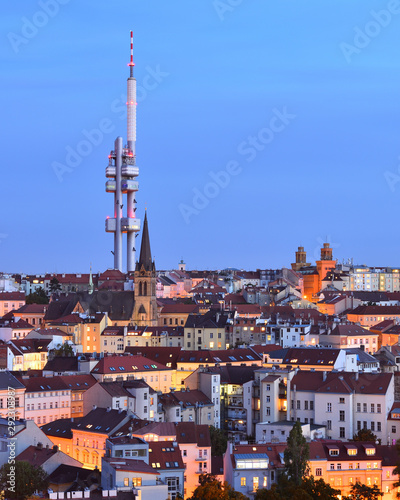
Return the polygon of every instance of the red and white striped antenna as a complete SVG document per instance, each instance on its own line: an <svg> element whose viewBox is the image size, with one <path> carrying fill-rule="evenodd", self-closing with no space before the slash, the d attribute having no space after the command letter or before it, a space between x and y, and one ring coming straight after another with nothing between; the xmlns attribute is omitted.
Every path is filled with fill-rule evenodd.
<svg viewBox="0 0 400 500"><path fill-rule="evenodd" d="M131 73L130 75L132 78L133 74L133 68L135 64L134 65L133 58L133 31L130 31L130 38L131 42L130 43L130 63L128 64L130 67L130 71Z"/></svg>

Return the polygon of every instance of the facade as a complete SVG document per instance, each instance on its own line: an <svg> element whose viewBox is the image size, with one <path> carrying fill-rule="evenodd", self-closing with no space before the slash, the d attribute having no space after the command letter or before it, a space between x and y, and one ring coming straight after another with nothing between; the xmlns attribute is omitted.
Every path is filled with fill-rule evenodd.
<svg viewBox="0 0 400 500"><path fill-rule="evenodd" d="M394 374L384 373L317 372L303 371L298 371L291 380L290 387L290 400L288 416L288 420L320 425L326 425L326 434L329 439L350 439L361 429L370 429L383 443L387 443L388 435L387 417L394 401Z"/></svg>
<svg viewBox="0 0 400 500"><path fill-rule="evenodd" d="M42 425L58 419L67 419L71 417L71 387L64 381L62 377L35 377L25 378L23 377L19 379L26 386L25 399L25 415L27 420L34 420L37 425Z"/></svg>

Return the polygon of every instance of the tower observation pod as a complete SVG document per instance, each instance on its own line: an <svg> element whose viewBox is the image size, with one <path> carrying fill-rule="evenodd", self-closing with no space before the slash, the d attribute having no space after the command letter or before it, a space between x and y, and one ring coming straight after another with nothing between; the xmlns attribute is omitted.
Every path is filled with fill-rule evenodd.
<svg viewBox="0 0 400 500"><path fill-rule="evenodd" d="M123 148L121 136L116 139L114 147L109 156L109 163L106 169L106 192L114 193L114 217L106 219L105 231L114 233L114 268L122 271L122 234L127 233L127 272L135 271L135 241L137 234L140 230L140 221L136 216L136 202L135 195L139 188L139 184L136 179L139 174L139 169L136 165L136 80L133 74L134 65L133 60L133 34L131 30L130 61L130 75L127 81L127 144ZM126 211L126 216L122 216L124 206ZM122 201L126 194L126 202Z"/></svg>

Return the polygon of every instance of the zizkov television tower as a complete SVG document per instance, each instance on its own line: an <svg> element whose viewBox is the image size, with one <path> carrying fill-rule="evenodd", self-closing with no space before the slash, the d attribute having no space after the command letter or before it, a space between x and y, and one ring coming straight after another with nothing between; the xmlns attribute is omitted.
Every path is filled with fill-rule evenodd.
<svg viewBox="0 0 400 500"><path fill-rule="evenodd" d="M106 232L114 232L114 269L122 270L122 234L127 233L127 272L135 270L135 238L140 229L140 220L135 216L136 206L135 194L138 190L139 184L136 178L139 174L139 169L136 165L136 154L135 150L136 138L136 80L133 75L133 32L130 31L131 37L130 75L127 81L127 145L123 147L123 137L117 137L114 144L114 150L110 152L108 165L106 169L106 177L110 179L106 183L106 192L114 193L114 218L106 218ZM126 216L122 217L124 204L126 208ZM126 204L123 203L123 194L126 194Z"/></svg>

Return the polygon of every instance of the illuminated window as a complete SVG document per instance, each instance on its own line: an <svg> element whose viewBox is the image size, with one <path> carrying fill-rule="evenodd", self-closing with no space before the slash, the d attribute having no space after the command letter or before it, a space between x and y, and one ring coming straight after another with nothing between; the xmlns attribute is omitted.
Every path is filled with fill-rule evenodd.
<svg viewBox="0 0 400 500"><path fill-rule="evenodd" d="M241 486L244 487L246 486L246 477L241 477Z"/></svg>

